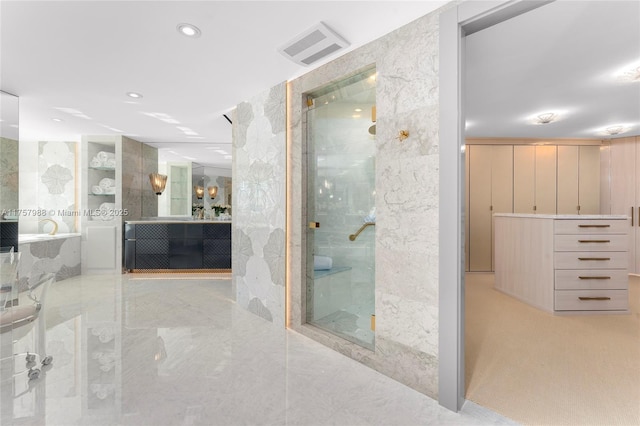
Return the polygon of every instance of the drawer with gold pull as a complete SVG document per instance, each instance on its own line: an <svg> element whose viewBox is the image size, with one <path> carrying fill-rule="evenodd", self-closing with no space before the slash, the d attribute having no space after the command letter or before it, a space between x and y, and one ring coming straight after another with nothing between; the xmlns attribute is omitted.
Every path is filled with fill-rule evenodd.
<svg viewBox="0 0 640 426"><path fill-rule="evenodd" d="M565 270L555 270L555 290L561 290L612 289L627 289L629 277L627 269L586 269L574 270L569 269Z"/></svg>
<svg viewBox="0 0 640 426"><path fill-rule="evenodd" d="M555 251L626 251L629 244L627 234L596 234L582 235L578 234L560 235L556 234L554 237L554 247Z"/></svg>
<svg viewBox="0 0 640 426"><path fill-rule="evenodd" d="M579 252L554 252L554 263L555 269L626 269L628 264L628 254L626 251L620 252L608 252L583 251Z"/></svg>
<svg viewBox="0 0 640 426"><path fill-rule="evenodd" d="M579 311L602 310L618 310L623 311L628 309L628 290L556 290L554 299L556 311Z"/></svg>
<svg viewBox="0 0 640 426"><path fill-rule="evenodd" d="M616 220L612 219L603 220L571 219L565 220L554 220L554 233L556 234L626 234L629 226L628 221L629 220L623 219Z"/></svg>

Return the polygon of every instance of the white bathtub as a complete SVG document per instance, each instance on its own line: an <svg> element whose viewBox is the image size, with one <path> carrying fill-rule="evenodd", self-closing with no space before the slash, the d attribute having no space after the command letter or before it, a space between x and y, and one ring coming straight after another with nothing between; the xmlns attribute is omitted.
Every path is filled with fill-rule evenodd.
<svg viewBox="0 0 640 426"><path fill-rule="evenodd" d="M79 233L57 233L54 235L50 235L46 233L40 234L18 234L18 243L21 244L31 243L43 241L47 241L59 239L64 239L72 237L79 237L82 235Z"/></svg>

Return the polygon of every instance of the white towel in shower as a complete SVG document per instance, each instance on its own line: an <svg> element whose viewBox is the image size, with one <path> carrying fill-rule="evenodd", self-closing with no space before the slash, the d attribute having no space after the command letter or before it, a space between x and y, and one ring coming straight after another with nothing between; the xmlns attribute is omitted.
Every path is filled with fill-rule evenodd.
<svg viewBox="0 0 640 426"><path fill-rule="evenodd" d="M92 193L95 194L103 194L104 192L103 188L101 186L97 185L93 185L92 188Z"/></svg>
<svg viewBox="0 0 640 426"><path fill-rule="evenodd" d="M314 255L314 270L330 270L332 267L332 258L325 256L318 256Z"/></svg>
<svg viewBox="0 0 640 426"><path fill-rule="evenodd" d="M93 167L101 167L102 165L102 163L98 158L94 157L90 162L90 166Z"/></svg>

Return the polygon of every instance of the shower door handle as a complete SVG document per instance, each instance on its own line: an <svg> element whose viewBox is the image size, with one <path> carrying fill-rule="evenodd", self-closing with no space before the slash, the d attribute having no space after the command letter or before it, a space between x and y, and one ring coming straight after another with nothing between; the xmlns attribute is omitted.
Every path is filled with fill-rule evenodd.
<svg viewBox="0 0 640 426"><path fill-rule="evenodd" d="M358 236L366 227L371 226L375 226L375 222L366 222L355 232L357 233L349 235L349 239L350 241L354 241Z"/></svg>

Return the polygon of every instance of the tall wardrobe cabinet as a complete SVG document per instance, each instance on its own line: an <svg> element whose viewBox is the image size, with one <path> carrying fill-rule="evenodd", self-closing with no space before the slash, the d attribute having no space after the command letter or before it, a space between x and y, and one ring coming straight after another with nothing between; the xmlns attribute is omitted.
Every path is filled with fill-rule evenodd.
<svg viewBox="0 0 640 426"><path fill-rule="evenodd" d="M611 139L610 150L610 173L611 193L610 197L611 205L611 214L621 214L629 216L628 224L629 234L629 243L628 247L629 261L628 265L630 273L640 274L640 136Z"/></svg>
<svg viewBox="0 0 640 426"><path fill-rule="evenodd" d="M468 194L467 233L467 256L467 270L478 271L493 271L493 213L512 213L513 205L513 145L468 145L466 157L468 161L467 190Z"/></svg>

